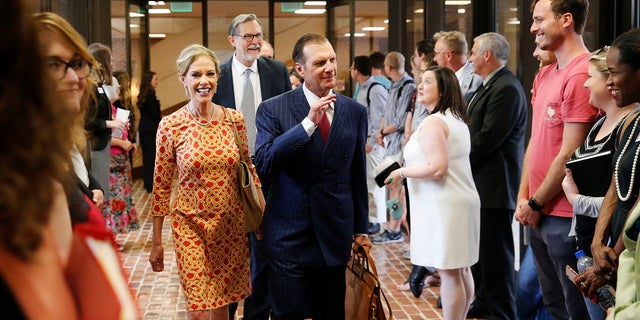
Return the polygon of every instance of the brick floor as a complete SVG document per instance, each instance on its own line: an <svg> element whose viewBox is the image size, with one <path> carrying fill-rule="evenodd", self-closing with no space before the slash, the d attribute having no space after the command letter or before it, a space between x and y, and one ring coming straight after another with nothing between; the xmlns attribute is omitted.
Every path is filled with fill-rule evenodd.
<svg viewBox="0 0 640 320"><path fill-rule="evenodd" d="M140 216L141 228L135 231L118 235L116 240L125 246L123 253L124 267L130 276L129 282L136 295L144 319L186 319L186 308L178 277L169 225L165 220L163 233L165 249L165 271L158 273L152 271L148 262L149 253L151 248L152 220L148 215L151 203L150 195L145 192L142 186L142 180L138 179L134 181L134 200ZM402 257L401 243L393 244L375 245L372 251L383 288L389 300L393 313L394 319L400 320L407 319L442 319L442 310L436 307L436 300L439 293L439 287L429 287L424 290L421 298L414 298L410 292L401 292L396 289L406 278L410 271L410 261ZM239 305L239 316L242 311L242 304Z"/></svg>

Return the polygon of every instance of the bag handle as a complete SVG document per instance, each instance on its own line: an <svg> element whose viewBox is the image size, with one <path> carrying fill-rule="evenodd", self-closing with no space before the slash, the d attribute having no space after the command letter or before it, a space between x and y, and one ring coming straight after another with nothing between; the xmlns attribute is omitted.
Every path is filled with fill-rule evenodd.
<svg viewBox="0 0 640 320"><path fill-rule="evenodd" d="M363 246L359 246L354 249L354 254L362 254L366 258L366 262L365 266L372 272L376 279L379 285L380 292L389 312L389 320L393 320L393 315L391 307L389 302L379 280L377 270L373 258L370 253L370 248Z"/></svg>
<svg viewBox="0 0 640 320"><path fill-rule="evenodd" d="M235 120L228 111L226 107L222 107L226 116L230 119L233 125L234 132L236 145L238 146L238 148L240 151L239 135L237 129ZM242 160L248 163L249 163L249 161L248 157L245 157L243 152L239 151L240 152L240 156Z"/></svg>

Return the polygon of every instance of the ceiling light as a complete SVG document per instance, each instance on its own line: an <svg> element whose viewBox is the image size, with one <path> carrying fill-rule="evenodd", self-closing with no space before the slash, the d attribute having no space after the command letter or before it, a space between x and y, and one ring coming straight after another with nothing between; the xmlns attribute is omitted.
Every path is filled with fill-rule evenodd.
<svg viewBox="0 0 640 320"><path fill-rule="evenodd" d="M463 14L467 11L463 8L459 8L457 12L460 14Z"/></svg>
<svg viewBox="0 0 640 320"><path fill-rule="evenodd" d="M148 4L152 6L161 6L165 5L165 2L163 1L148 1Z"/></svg>
<svg viewBox="0 0 640 320"><path fill-rule="evenodd" d="M305 1L303 4L307 6L326 6L326 1Z"/></svg>
<svg viewBox="0 0 640 320"><path fill-rule="evenodd" d="M420 8L422 9L417 9L413 12L419 14L420 14L424 13L424 9Z"/></svg>
<svg viewBox="0 0 640 320"><path fill-rule="evenodd" d="M166 38L166 34L162 33L155 34L151 33L149 34L149 38Z"/></svg>
<svg viewBox="0 0 640 320"><path fill-rule="evenodd" d="M138 17L144 17L144 14L139 13L135 12L130 12L129 15L131 17L137 18Z"/></svg>
<svg viewBox="0 0 640 320"><path fill-rule="evenodd" d="M451 0L447 0L446 2L445 0L445 5L453 6L456 5L470 5L471 3L471 1L461 1Z"/></svg>
<svg viewBox="0 0 640 320"><path fill-rule="evenodd" d="M354 33L354 37L364 37L365 35L365 33L356 33L358 32ZM345 33L345 37L350 37L350 33Z"/></svg>
<svg viewBox="0 0 640 320"><path fill-rule="evenodd" d="M383 22L383 23L388 24L389 22L388 18L387 20L386 18Z"/></svg>
<svg viewBox="0 0 640 320"><path fill-rule="evenodd" d="M141 26L138 24L130 24L129 27L132 28L138 28Z"/></svg>
<svg viewBox="0 0 640 320"><path fill-rule="evenodd" d="M507 24L512 25L518 25L520 24L520 20L519 22L518 18L509 18L507 22Z"/></svg>
<svg viewBox="0 0 640 320"><path fill-rule="evenodd" d="M151 14L170 14L171 12L171 10L167 8L161 9L152 9L154 8L150 9L147 11Z"/></svg>
<svg viewBox="0 0 640 320"><path fill-rule="evenodd" d="M294 11L295 14L324 14L326 11L326 9L299 9Z"/></svg>
<svg viewBox="0 0 640 320"><path fill-rule="evenodd" d="M362 30L365 31L383 31L387 28L383 27L363 27Z"/></svg>

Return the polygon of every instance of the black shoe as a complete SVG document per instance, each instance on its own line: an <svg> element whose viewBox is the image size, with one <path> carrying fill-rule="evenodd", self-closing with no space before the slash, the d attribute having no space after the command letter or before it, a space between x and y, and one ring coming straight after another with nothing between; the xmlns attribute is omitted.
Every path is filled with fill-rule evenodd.
<svg viewBox="0 0 640 320"><path fill-rule="evenodd" d="M476 299L470 306L469 310L466 316L466 318L478 318L485 319L489 317L490 315L485 305L482 301Z"/></svg>
<svg viewBox="0 0 640 320"><path fill-rule="evenodd" d="M427 268L422 266L414 265L412 269L411 273L409 277L409 281L410 289L414 297L418 298L421 296L424 286L424 281L425 277L430 273Z"/></svg>
<svg viewBox="0 0 640 320"><path fill-rule="evenodd" d="M436 303L437 308L442 308L442 300L440 295L439 294L437 301L437 305Z"/></svg>
<svg viewBox="0 0 640 320"><path fill-rule="evenodd" d="M381 231L380 230L381 228L379 223L369 223L368 228L368 234L376 234Z"/></svg>

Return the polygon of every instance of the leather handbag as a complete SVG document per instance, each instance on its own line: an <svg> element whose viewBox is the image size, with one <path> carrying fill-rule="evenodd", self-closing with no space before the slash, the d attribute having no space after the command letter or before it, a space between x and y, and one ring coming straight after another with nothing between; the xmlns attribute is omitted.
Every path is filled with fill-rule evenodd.
<svg viewBox="0 0 640 320"><path fill-rule="evenodd" d="M393 320L392 311L380 284L374 262L368 248L360 246L355 249L347 265L346 274L345 315L345 320ZM388 312L388 317L385 313L384 303Z"/></svg>
<svg viewBox="0 0 640 320"><path fill-rule="evenodd" d="M245 153L241 150L237 176L240 194L240 199L242 203L245 221L245 228L246 232L251 232L257 230L262 223L264 211L264 197L260 188L256 187L251 170L255 167L248 157L242 155ZM239 137L234 118L230 117L233 124L236 144L240 150ZM226 112L228 117L229 115L225 107L225 114Z"/></svg>

